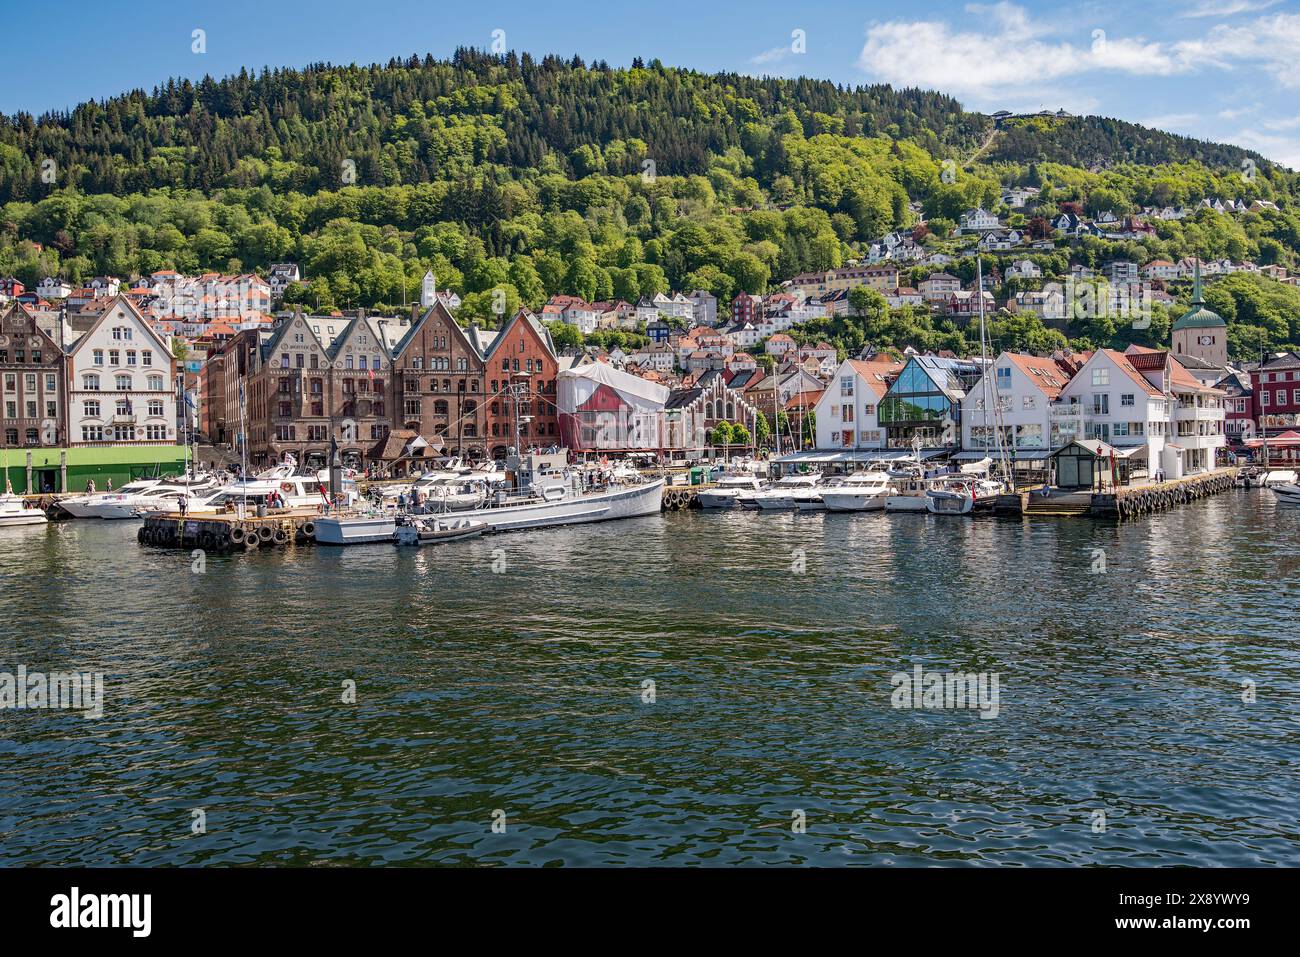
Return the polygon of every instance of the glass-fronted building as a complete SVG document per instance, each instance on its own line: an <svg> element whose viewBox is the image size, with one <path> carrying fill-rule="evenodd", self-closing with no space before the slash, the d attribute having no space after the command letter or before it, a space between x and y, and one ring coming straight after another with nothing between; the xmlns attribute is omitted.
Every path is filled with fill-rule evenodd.
<svg viewBox="0 0 1300 957"><path fill-rule="evenodd" d="M961 406L966 393L981 379L982 367L979 361L933 356L913 356L880 402L878 421L886 433L886 445L891 448L911 448L918 435L924 448L959 448L961 441Z"/></svg>

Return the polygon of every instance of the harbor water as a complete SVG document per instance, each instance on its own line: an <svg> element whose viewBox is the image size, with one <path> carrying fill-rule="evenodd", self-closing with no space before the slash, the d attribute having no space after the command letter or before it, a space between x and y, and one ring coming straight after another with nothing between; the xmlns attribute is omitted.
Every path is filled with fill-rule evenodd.
<svg viewBox="0 0 1300 957"><path fill-rule="evenodd" d="M300 547L212 557L137 545L137 524L84 520L0 531L0 672L103 672L102 717L55 709L0 710L0 864L91 865L1072 865L1300 865L1300 510L1279 508L1270 492L1236 490L1131 523L892 514L673 513L643 519L490 537L426 549ZM997 680L997 710L896 707L894 674L975 672Z"/></svg>

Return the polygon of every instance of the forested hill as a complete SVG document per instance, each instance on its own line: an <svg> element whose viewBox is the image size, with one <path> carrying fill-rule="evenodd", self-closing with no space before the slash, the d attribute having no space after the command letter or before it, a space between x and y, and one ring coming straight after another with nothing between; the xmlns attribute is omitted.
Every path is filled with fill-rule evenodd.
<svg viewBox="0 0 1300 957"><path fill-rule="evenodd" d="M1148 207L1193 209L1184 218L1159 219L1142 240L1066 239L1035 253L1045 277L1060 277L1075 263L1097 268L1108 259L1228 259L1295 269L1300 265L1300 176L1233 147L1205 144L1107 119L1036 116L993 120L940 93L696 72L636 62L627 70L570 60L461 51L450 61L416 59L369 67L317 66L166 86L80 106L67 115L0 120L0 277L13 276L30 288L51 275L79 285L94 276L136 277L164 270L237 274L293 260L308 281L288 288L284 300L317 309L398 307L416 297L425 270L464 298L457 318L490 324L524 304L536 311L554 293L630 302L668 290L709 290L727 311L737 292L765 293L797 274L860 260L884 237L900 229L927 251L953 257L952 270L971 280L970 237L953 235L963 211L982 206L1013 228L1045 234L1058 213L1127 216ZM1294 343L1300 335L1300 305L1242 296L1232 327L1239 343ZM879 342L961 350L961 331L917 309L902 326L873 334ZM1049 349L1054 340L1040 327L1021 329L1015 342ZM1013 209L1002 198L1009 187L1032 187L1032 205ZM1219 213L1203 200L1241 200L1248 212ZM1088 342L1109 342L1114 330L1088 328Z"/></svg>
<svg viewBox="0 0 1300 957"><path fill-rule="evenodd" d="M348 185L398 185L459 178L485 162L507 169L537 168L550 155L573 177L588 174L583 147L600 150L613 141L641 146L602 159L600 173L639 173L646 158L664 175L706 174L713 156L750 145L760 126L791 113L809 137L818 133L912 140L935 156L964 157L982 141L993 122L939 93L877 85L848 88L825 81L703 74L653 63L622 70L580 60L460 50L449 62L417 57L364 67L323 64L201 81L173 80L149 93L139 90L103 101L83 103L67 114L5 116L0 124L0 202L40 199L52 189L42 177L42 159L57 163L57 186L73 186L86 193L132 193L176 186L204 191L265 183L308 193ZM1090 117L1013 120L994 144L988 159L1024 162L1043 160L1090 169L1125 161L1147 164L1196 160L1212 166L1238 167L1247 155L1261 165L1263 158L1234 147L1204 143L1114 120ZM766 172L774 172L782 160L778 150Z"/></svg>

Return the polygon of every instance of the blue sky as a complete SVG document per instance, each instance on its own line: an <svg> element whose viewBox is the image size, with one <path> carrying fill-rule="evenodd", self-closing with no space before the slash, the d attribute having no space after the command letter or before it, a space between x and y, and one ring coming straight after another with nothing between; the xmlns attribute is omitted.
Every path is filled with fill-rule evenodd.
<svg viewBox="0 0 1300 957"><path fill-rule="evenodd" d="M367 63L418 52L447 55L458 45L488 47L499 29L508 48L539 54L553 52L626 65L635 55L702 70L813 76L847 84L882 82L942 90L976 110L1057 108L1113 116L1181 133L1250 147L1293 168L1300 168L1300 0L1151 0L1135 7L1110 3L843 2L754 0L742 5L680 0L448 3L431 0L318 0L312 3L266 0L96 2L0 0L9 45L0 64L0 112L41 112L139 87L149 89L169 76L219 76L239 69L322 61ZM206 53L192 52L194 30L205 31Z"/></svg>

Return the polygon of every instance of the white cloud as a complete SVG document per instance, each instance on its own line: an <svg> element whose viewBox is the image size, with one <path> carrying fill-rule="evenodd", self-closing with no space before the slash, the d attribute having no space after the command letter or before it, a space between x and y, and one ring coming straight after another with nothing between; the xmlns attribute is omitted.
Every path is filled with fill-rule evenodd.
<svg viewBox="0 0 1300 957"><path fill-rule="evenodd" d="M757 64L765 64L778 62L783 60L792 53L790 45L785 45L772 48L762 52L750 58L750 63Z"/></svg>
<svg viewBox="0 0 1300 957"><path fill-rule="evenodd" d="M1300 138L1292 136L1279 136L1249 128L1244 128L1225 138L1229 142L1255 151L1294 170L1300 170Z"/></svg>
<svg viewBox="0 0 1300 957"><path fill-rule="evenodd" d="M1186 44L1192 54L1220 64L1239 63L1255 65L1266 72L1278 82L1289 88L1300 87L1300 14L1288 14L1283 13L1260 18L1245 26L1218 25L1211 30L1203 41Z"/></svg>
<svg viewBox="0 0 1300 957"><path fill-rule="evenodd" d="M1202 0L1194 6L1179 15L1183 18L1201 18L1214 17L1219 18L1233 16L1241 13L1261 11L1276 5L1281 0Z"/></svg>
<svg viewBox="0 0 1300 957"><path fill-rule="evenodd" d="M941 21L892 21L870 25L858 63L862 69L893 85L924 87L988 98L1039 88L1046 83L1093 72L1123 73L1135 75L1170 76L1193 69L1192 54L1202 53L1199 48L1150 41L1133 37L1110 38L1101 30L1093 30L1088 47L1062 40L1051 41L1049 29L1032 21L1022 7L1003 2L991 7L973 6L966 9L991 21L984 32L958 30Z"/></svg>

